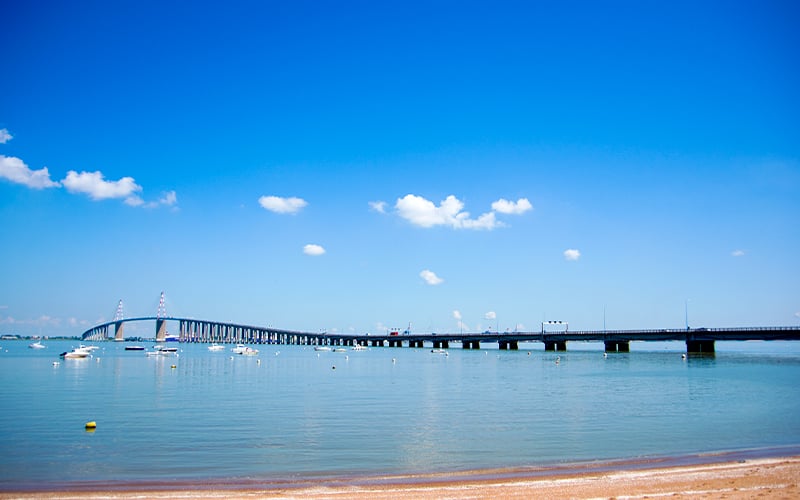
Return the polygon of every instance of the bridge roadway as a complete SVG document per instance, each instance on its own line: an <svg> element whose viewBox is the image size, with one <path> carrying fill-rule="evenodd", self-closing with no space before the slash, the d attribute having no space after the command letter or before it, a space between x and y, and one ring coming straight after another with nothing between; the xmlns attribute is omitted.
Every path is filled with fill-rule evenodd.
<svg viewBox="0 0 800 500"><path fill-rule="evenodd" d="M123 341L123 325L129 322L156 321L156 342L167 340L166 321L179 322L178 341L192 343L233 343L346 346L359 345L377 347L423 347L426 342L436 348L449 348L451 343L460 343L463 349L479 349L481 343L496 343L501 350L518 350L520 342L542 342L547 351L565 351L568 341L603 341L606 352L629 352L630 341L685 341L688 353L714 353L716 341L776 340L800 340L800 326L786 327L707 328L681 329L536 332L476 333L419 333L395 335L345 334L341 333L307 332L176 317L140 317L112 321L94 326L82 334L83 340L108 340L110 327L114 326L114 340Z"/></svg>

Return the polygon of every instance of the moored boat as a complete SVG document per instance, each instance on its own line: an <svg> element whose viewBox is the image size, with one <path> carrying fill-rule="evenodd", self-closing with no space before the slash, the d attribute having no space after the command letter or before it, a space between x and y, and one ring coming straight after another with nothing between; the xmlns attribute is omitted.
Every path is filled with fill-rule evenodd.
<svg viewBox="0 0 800 500"><path fill-rule="evenodd" d="M60 354L60 357L67 359L81 359L86 358L90 356L90 351L83 346L75 348L71 351L66 351Z"/></svg>
<svg viewBox="0 0 800 500"><path fill-rule="evenodd" d="M32 349L41 349L46 348L46 346L40 342L38 341L35 342L28 345L28 347Z"/></svg>
<svg viewBox="0 0 800 500"><path fill-rule="evenodd" d="M215 352L218 351L224 351L225 347L216 343L211 344L213 345L208 346L208 350L211 351Z"/></svg>

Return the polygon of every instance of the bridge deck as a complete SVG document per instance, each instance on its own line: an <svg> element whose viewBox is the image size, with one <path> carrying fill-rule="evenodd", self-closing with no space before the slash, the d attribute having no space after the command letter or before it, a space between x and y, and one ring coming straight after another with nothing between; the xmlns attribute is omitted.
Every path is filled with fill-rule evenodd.
<svg viewBox="0 0 800 500"><path fill-rule="evenodd" d="M502 349L517 349L520 342L541 342L548 348L564 350L568 341L601 341L606 343L606 350L627 350L629 341L685 341L690 351L696 347L705 351L712 350L714 341L779 340L800 340L800 327L701 328L689 329L610 330L594 331L454 333L420 333L397 335L341 334L316 333L175 317L142 317L112 321L94 326L82 334L84 340L109 340L109 329L113 324L118 335L122 332L121 325L128 322L157 321L157 335L163 335L164 321L174 321L179 323L179 340L183 342L256 343L312 345L363 345L399 347L406 345L410 347L422 347L426 341L437 347L447 347L451 342L460 343L466 348L479 348L481 343L498 343Z"/></svg>

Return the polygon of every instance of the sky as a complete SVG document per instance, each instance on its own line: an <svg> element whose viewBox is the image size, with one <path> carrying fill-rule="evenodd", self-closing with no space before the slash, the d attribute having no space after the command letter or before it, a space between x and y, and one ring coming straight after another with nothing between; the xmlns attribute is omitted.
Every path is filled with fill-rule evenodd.
<svg viewBox="0 0 800 500"><path fill-rule="evenodd" d="M163 290L168 315L298 330L363 333L410 327L414 332L540 330L543 321L566 321L570 330L798 325L800 314L800 5L793 1L425 2L276 2L92 1L4 2L0 35L0 334L78 335L93 325L113 318L121 299L125 317L154 316Z"/></svg>

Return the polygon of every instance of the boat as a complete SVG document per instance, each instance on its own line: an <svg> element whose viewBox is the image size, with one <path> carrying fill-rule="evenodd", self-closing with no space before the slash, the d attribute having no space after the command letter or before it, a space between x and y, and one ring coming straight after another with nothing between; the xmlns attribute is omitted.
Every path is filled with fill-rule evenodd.
<svg viewBox="0 0 800 500"><path fill-rule="evenodd" d="M344 348L335 348L334 347L333 352L346 352L348 351Z"/></svg>
<svg viewBox="0 0 800 500"><path fill-rule="evenodd" d="M178 342L181 338L177 335L166 333L165 336L164 341L167 342Z"/></svg>
<svg viewBox="0 0 800 500"><path fill-rule="evenodd" d="M236 347L232 348L231 351L235 354L242 354L248 348L246 345L242 344L237 344Z"/></svg>
<svg viewBox="0 0 800 500"><path fill-rule="evenodd" d="M208 350L211 351L223 351L225 348L225 346L217 344L218 343L213 343L212 345L208 346Z"/></svg>
<svg viewBox="0 0 800 500"><path fill-rule="evenodd" d="M367 350L367 347L359 344L357 344L353 346L352 345L351 350L356 351Z"/></svg>
<svg viewBox="0 0 800 500"><path fill-rule="evenodd" d="M40 342L38 341L28 345L29 348L34 349L41 349L46 348L46 346Z"/></svg>
<svg viewBox="0 0 800 500"><path fill-rule="evenodd" d="M140 345L129 345L124 347L124 349L128 351L144 351L145 349L145 347Z"/></svg>
<svg viewBox="0 0 800 500"><path fill-rule="evenodd" d="M90 351L85 348L86 347L80 346L82 347L75 348L71 351L66 351L60 354L60 357L67 359L81 359L86 358L90 356Z"/></svg>
<svg viewBox="0 0 800 500"><path fill-rule="evenodd" d="M240 355L249 356L254 356L259 354L259 350L248 347L246 347L240 352L239 353Z"/></svg>
<svg viewBox="0 0 800 500"><path fill-rule="evenodd" d="M447 350L443 349L431 349L431 353L442 354L447 354Z"/></svg>
<svg viewBox="0 0 800 500"><path fill-rule="evenodd" d="M91 353L93 351L100 349L100 347L92 345L87 346L82 344L80 346L79 344L79 349L81 349Z"/></svg>
<svg viewBox="0 0 800 500"><path fill-rule="evenodd" d="M315 346L314 349L316 351L331 351L331 348L326 346Z"/></svg>
<svg viewBox="0 0 800 500"><path fill-rule="evenodd" d="M174 353L178 351L178 347L171 347L159 345L155 345L157 346L154 346L154 350L159 352L162 353Z"/></svg>

